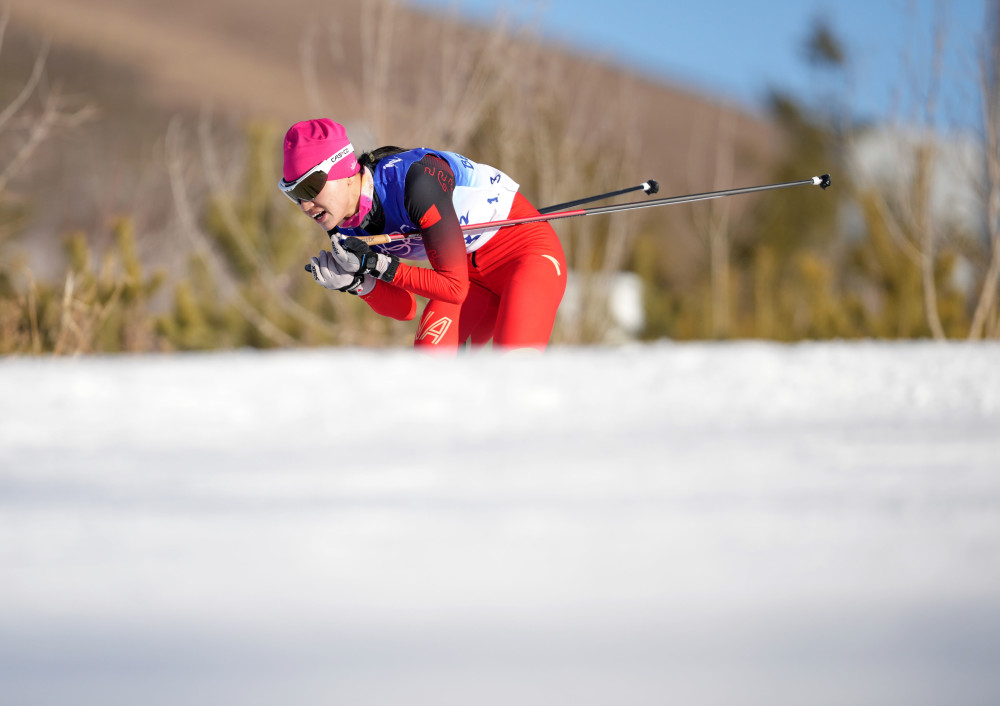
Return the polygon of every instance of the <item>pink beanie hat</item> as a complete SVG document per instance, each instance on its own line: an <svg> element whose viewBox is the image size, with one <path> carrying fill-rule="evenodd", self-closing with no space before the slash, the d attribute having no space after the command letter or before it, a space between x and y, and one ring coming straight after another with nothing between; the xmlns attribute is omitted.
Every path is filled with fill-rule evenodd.
<svg viewBox="0 0 1000 706"><path fill-rule="evenodd" d="M325 160L341 152L346 153L328 169L328 180L348 178L361 170L343 126L328 119L324 118L298 122L289 129L284 139L284 156L283 175L286 182L294 181Z"/></svg>

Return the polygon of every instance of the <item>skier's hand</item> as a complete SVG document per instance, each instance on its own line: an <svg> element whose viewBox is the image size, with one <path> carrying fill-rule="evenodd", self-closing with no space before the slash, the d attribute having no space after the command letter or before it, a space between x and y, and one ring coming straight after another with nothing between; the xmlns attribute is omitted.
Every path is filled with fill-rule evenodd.
<svg viewBox="0 0 1000 706"><path fill-rule="evenodd" d="M328 289L348 292L354 294L368 293L374 286L375 282L373 276L366 274L360 274L346 271L330 251L321 251L318 256L310 259L310 264L306 266L306 270L311 272L318 283Z"/></svg>
<svg viewBox="0 0 1000 706"><path fill-rule="evenodd" d="M396 256L375 252L365 242L355 237L349 237L341 241L334 235L331 239L331 246L332 256L342 271L346 273L371 274L384 281L391 282L399 265L399 260Z"/></svg>

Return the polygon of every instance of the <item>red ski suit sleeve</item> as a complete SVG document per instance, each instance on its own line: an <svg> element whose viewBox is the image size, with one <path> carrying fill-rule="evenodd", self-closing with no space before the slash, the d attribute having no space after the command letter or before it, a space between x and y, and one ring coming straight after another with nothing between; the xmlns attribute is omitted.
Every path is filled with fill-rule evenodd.
<svg viewBox="0 0 1000 706"><path fill-rule="evenodd" d="M415 295L459 305L465 300L469 288L468 266L464 238L452 200L455 185L454 174L445 161L432 155L428 155L410 166L405 180L404 203L411 220L419 226L431 269L400 263L392 283L378 282L372 292L362 297L377 313L401 320L413 319L416 311Z"/></svg>

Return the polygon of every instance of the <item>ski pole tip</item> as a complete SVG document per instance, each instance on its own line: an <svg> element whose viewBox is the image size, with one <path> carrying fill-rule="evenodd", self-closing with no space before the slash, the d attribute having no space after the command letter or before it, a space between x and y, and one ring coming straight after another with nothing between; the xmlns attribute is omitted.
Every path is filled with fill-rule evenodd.
<svg viewBox="0 0 1000 706"><path fill-rule="evenodd" d="M647 195L656 194L659 190L659 183L655 180L651 179L643 184L643 189Z"/></svg>
<svg viewBox="0 0 1000 706"><path fill-rule="evenodd" d="M824 174L820 176L813 177L813 184L820 186L824 190L828 188L831 184L831 178L829 174Z"/></svg>

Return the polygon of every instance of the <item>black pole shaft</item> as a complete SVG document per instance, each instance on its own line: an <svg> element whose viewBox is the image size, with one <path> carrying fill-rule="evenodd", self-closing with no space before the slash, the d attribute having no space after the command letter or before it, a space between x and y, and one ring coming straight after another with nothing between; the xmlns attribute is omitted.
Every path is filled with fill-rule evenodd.
<svg viewBox="0 0 1000 706"><path fill-rule="evenodd" d="M538 209L539 214L546 214L596 201L614 197L641 190L649 194L654 194L658 192L659 185L656 181L651 179L642 184L610 192L550 206Z"/></svg>

